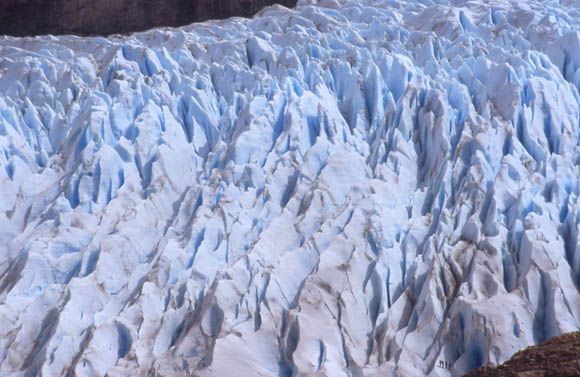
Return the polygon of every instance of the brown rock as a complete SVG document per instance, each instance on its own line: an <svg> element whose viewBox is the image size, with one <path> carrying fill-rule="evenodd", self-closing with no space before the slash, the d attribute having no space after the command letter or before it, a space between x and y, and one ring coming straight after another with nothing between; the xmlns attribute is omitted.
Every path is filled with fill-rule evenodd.
<svg viewBox="0 0 580 377"><path fill-rule="evenodd" d="M480 368L466 375L466 377L550 377L554 376L565 377L580 376L580 332L574 332L555 337L536 346L530 347L513 355L511 359L499 366L494 368L488 366Z"/></svg>
<svg viewBox="0 0 580 377"><path fill-rule="evenodd" d="M0 5L0 35L24 36L46 34L109 35L144 30L160 26L178 26L213 19L225 19L233 16L250 17L266 6L278 3L288 7L296 6L297 0L1 0Z"/></svg>

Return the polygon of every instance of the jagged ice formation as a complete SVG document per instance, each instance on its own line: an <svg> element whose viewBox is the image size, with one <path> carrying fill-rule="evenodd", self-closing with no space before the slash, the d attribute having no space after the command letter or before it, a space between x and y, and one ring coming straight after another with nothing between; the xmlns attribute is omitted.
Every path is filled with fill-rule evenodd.
<svg viewBox="0 0 580 377"><path fill-rule="evenodd" d="M0 38L0 375L7 376L185 376L377 376L460 375L486 363L497 364L526 346L580 327L580 95L580 3L573 1L424 1L324 0L317 3L301 2L295 10L272 6L251 20L237 18L106 39L72 37ZM441 359L452 369L439 368Z"/></svg>

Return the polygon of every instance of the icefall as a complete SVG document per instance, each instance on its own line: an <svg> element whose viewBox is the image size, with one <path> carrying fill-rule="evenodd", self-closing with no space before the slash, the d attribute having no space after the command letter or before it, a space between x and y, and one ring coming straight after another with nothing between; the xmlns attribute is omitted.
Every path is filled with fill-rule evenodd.
<svg viewBox="0 0 580 377"><path fill-rule="evenodd" d="M580 7L576 1L421 1L301 1L295 10L270 6L253 19L233 19L107 38L51 37L0 39L0 376L198 375L203 376L458 376L481 365L501 363L517 351L555 335L580 329L580 168Z"/></svg>

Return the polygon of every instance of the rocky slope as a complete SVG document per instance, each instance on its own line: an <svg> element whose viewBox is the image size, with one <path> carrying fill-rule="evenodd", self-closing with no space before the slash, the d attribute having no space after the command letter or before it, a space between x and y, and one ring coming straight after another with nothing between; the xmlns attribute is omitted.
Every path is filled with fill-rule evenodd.
<svg viewBox="0 0 580 377"><path fill-rule="evenodd" d="M574 332L555 337L536 346L532 346L515 354L510 360L497 367L483 367L466 375L465 377L573 377L580 376L580 332Z"/></svg>
<svg viewBox="0 0 580 377"><path fill-rule="evenodd" d="M0 35L26 36L46 34L108 35L110 34L144 30L160 26L178 26L213 19L223 19L235 16L250 17L266 6L277 3L290 7L294 6L297 0L135 0L46 0L39 1L28 0L2 0L0 4Z"/></svg>

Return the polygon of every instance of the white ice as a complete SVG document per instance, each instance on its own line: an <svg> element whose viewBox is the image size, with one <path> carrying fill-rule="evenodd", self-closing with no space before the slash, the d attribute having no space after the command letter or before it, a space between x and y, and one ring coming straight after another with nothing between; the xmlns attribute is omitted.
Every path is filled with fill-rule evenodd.
<svg viewBox="0 0 580 377"><path fill-rule="evenodd" d="M0 376L140 376L459 376L479 366L500 363L522 348L580 327L580 4L576 1L350 0L303 1L293 10L273 5L250 20L237 18L108 38L42 37L19 39L0 36Z"/></svg>

